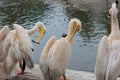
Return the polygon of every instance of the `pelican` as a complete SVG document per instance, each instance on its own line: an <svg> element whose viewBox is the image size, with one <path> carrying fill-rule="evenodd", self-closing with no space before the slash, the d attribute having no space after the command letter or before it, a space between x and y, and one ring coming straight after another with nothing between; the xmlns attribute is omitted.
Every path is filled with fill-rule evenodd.
<svg viewBox="0 0 120 80"><path fill-rule="evenodd" d="M43 75L44 79L47 80L58 80L62 77L60 76L64 77L64 80L66 80L65 71L70 61L71 55L71 49L73 41L73 38L77 30L78 31L80 32L82 26L80 21L77 19L72 19L69 23L69 27L68 34L67 36L63 36L62 38L57 40L55 36L53 36L49 39L44 48L41 54L40 63L39 61L39 66Z"/></svg>
<svg viewBox="0 0 120 80"><path fill-rule="evenodd" d="M40 40L41 40L43 35L45 34L46 30L46 28L45 28L43 23L39 22L37 22L33 28L29 30L26 30L29 36L31 36L33 34L39 29L40 31L39 35L36 41L32 40L33 42L39 44ZM17 72L19 73L17 74L23 74L26 66L25 60L24 59L19 62L19 63L21 70ZM34 49L33 48L33 50L34 50Z"/></svg>
<svg viewBox="0 0 120 80"><path fill-rule="evenodd" d="M39 43L42 37L46 31L45 27L44 26L41 22L37 22L39 23L36 23L35 27L29 30L26 30L21 26L17 24L13 24L14 30L12 30L5 36L4 40L1 41L0 46L0 51L1 49L0 56L1 54L0 58L1 56L0 61L0 72L2 76L0 76L4 79L8 79L16 75L16 67L17 63L23 60L24 59L26 64L30 69L34 67L34 63L32 58L33 52L33 48L32 43L30 37L33 33L35 33L39 28L40 32L39 35L36 41L36 43Z"/></svg>
<svg viewBox="0 0 120 80"><path fill-rule="evenodd" d="M108 36L103 36L103 37L100 42L99 44L98 51L96 59L95 73L96 77L97 80L116 80L120 72L120 33L118 19L117 20L118 9L116 7L118 3L118 0L116 0L116 2L112 4L112 6L110 10L109 9L109 13L111 17L111 32L109 36L107 37Z"/></svg>

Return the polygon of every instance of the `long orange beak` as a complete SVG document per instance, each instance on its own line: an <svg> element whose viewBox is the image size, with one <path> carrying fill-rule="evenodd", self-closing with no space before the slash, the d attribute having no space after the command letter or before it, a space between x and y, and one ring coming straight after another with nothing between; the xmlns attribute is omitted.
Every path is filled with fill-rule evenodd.
<svg viewBox="0 0 120 80"><path fill-rule="evenodd" d="M45 27L41 26L43 27L40 27L40 31L38 37L36 41L36 43L39 43L43 36L46 32L46 31Z"/></svg>
<svg viewBox="0 0 120 80"><path fill-rule="evenodd" d="M78 25L77 28L78 32L82 31L81 30L82 25Z"/></svg>

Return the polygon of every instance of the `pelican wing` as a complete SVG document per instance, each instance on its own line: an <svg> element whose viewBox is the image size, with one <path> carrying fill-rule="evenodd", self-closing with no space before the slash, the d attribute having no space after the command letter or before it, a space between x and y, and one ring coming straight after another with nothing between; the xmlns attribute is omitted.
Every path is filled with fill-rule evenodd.
<svg viewBox="0 0 120 80"><path fill-rule="evenodd" d="M2 46L3 44L3 47L1 51L5 54L7 54L5 58L1 64L1 68L2 68L0 72L2 73L2 75L1 73L2 77L6 79L7 78L11 78L9 77L15 76L15 67L17 63L18 62L24 58L28 67L31 68L33 68L34 64L32 58L32 52L33 54L32 50L33 46L32 48L32 44L28 34L26 32L22 27L16 24L12 25L14 26L15 30L10 31L8 35L7 35L3 41Z"/></svg>
<svg viewBox="0 0 120 80"><path fill-rule="evenodd" d="M67 39L63 38L61 38L61 39L56 41L55 43L51 48L49 52L48 60L47 61L49 65L49 72L50 80L59 80L60 76L65 75L65 71L70 61L71 53L71 47Z"/></svg>
<svg viewBox="0 0 120 80"><path fill-rule="evenodd" d="M0 32L0 42L4 39L9 32L10 31L8 27L9 26L4 26Z"/></svg>
<svg viewBox="0 0 120 80"><path fill-rule="evenodd" d="M12 50L13 47L10 47L7 51L8 53L4 60L1 64L0 74L3 79L8 79L16 75L15 70L16 70L15 66L17 62L17 60L13 54L12 55L13 51L12 52L13 48Z"/></svg>
<svg viewBox="0 0 120 80"><path fill-rule="evenodd" d="M41 54L40 63L39 64L41 65L39 65L43 75L45 79L45 80L49 80L48 69L48 64L45 62L47 61L48 53L51 47L55 42L56 41L56 37L54 36L52 36L47 42Z"/></svg>
<svg viewBox="0 0 120 80"><path fill-rule="evenodd" d="M105 75L107 67L108 60L109 56L109 49L108 51L109 47L107 37L108 36L104 36L101 40L99 44L98 49L96 60L95 73L97 80L105 80Z"/></svg>
<svg viewBox="0 0 120 80"><path fill-rule="evenodd" d="M30 38L25 29L19 25L15 24L12 26L14 26L16 34L16 38L18 42L18 48L20 52L19 54L15 53L16 57L21 58L19 59L23 59L24 58L26 63L29 68L33 68L34 64L32 58L33 50L32 52L33 48L32 43Z"/></svg>
<svg viewBox="0 0 120 80"><path fill-rule="evenodd" d="M0 62L4 62L3 61L5 58L7 54L4 50L3 52L3 46L4 48L3 44L6 37L10 30L9 30L8 26L4 26L0 32Z"/></svg>
<svg viewBox="0 0 120 80"><path fill-rule="evenodd" d="M106 72L106 80L115 80L118 76L120 72L120 41L118 40L114 40L111 44L111 49L109 58Z"/></svg>

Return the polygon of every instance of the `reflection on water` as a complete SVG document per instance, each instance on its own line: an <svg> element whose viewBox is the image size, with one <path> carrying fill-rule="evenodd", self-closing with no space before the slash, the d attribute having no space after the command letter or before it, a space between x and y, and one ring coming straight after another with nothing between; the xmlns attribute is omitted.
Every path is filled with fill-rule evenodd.
<svg viewBox="0 0 120 80"><path fill-rule="evenodd" d="M4 25L9 25L11 29L13 29L12 24L17 23L21 25L25 28L28 29L32 28L37 21L40 21L44 23L47 29L47 32L43 38L40 43L40 45L34 44L33 45L35 49L34 60L35 58L35 63L38 63L39 61L40 54L44 46L47 41L52 35L56 35L57 38L60 38L63 33L67 33L68 25L68 23L70 19L75 17L80 19L83 25L82 32L76 34L74 38L74 42L72 50L72 57L71 62L69 66L69 68L76 69L76 70L93 71L94 69L96 56L97 48L98 44L100 40L103 35L108 35L110 30L109 29L110 24L108 12L109 6L104 2L98 4L98 2L85 2L82 0L83 1L81 5L80 6L76 5L72 5L68 7L65 6L62 2L50 0L43 1L41 0L1 0L0 3L0 25L1 29ZM32 36L32 39L36 39L38 33L37 33ZM77 7L79 8L77 9L75 9L74 6ZM102 4L105 6L100 7L101 5Z"/></svg>

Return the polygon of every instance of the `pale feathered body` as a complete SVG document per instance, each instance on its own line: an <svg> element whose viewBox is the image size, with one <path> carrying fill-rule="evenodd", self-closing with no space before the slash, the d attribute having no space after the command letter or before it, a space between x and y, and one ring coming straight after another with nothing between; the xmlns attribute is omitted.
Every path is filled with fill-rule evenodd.
<svg viewBox="0 0 120 80"><path fill-rule="evenodd" d="M110 51L109 56L108 63L106 71L106 80L116 80L120 73L120 40L116 40L112 42L110 46Z"/></svg>
<svg viewBox="0 0 120 80"><path fill-rule="evenodd" d="M96 60L96 64L95 69L96 80L105 80L106 72L109 55L108 48L108 43L107 36L104 36L101 40L99 44L98 49Z"/></svg>
<svg viewBox="0 0 120 80"><path fill-rule="evenodd" d="M41 70L41 71L47 75L48 75L52 78L49 79L54 80L58 80L60 76L61 76L65 74L65 70L67 67L70 61L71 53L71 46L68 41L69 40L64 39L66 38L62 38L59 40L55 40L55 38L53 35L52 39L53 37L55 41L51 46L51 48L49 48L48 56L47 54L46 57L45 61L42 60L44 60L41 56L41 64L40 62L41 66L40 64ZM46 67L42 67L42 66L46 65ZM47 78L46 75L45 78ZM50 42L52 42L51 40ZM48 72L45 72L46 71Z"/></svg>
<svg viewBox="0 0 120 80"><path fill-rule="evenodd" d="M111 10L110 8L111 22L111 33L108 37L106 36L103 37L100 42L98 49L97 58L96 56L96 61L95 72L97 80L116 80L120 72L120 32L118 23L117 16L118 11L116 7L116 3L113 3L112 6Z"/></svg>
<svg viewBox="0 0 120 80"><path fill-rule="evenodd" d="M1 69L0 67L1 71L0 70L2 77L6 79L6 78L10 78L10 77L15 75L15 67L17 63L18 62L22 59L25 58L26 60L27 65L29 68L33 68L34 64L32 58L32 52L33 54L32 48L33 48L30 37L29 36L25 30L26 29L21 28L23 27L17 26L17 27L14 25L15 30L10 31L2 42L2 45L3 47L1 52L4 52L2 53L0 53L0 54L4 55L1 57L5 57L4 58L1 64Z"/></svg>
<svg viewBox="0 0 120 80"><path fill-rule="evenodd" d="M6 36L9 32L10 31L8 27L9 26L5 26L1 29L0 34L0 54L1 52L0 57L0 63L5 59L5 55L3 55L5 52L2 50L3 46L3 42ZM7 55L8 54L6 54L6 55Z"/></svg>
<svg viewBox="0 0 120 80"><path fill-rule="evenodd" d="M65 77L65 71L68 66L69 63L71 58L71 50L73 37L77 30L80 31L81 29L81 22L77 19L72 19L69 24L69 28L68 35L64 38L62 38L58 40L56 40L55 36L53 36L49 39L44 48L41 54L40 63L40 68L44 77L45 80L59 80L60 77L63 76Z"/></svg>
<svg viewBox="0 0 120 80"><path fill-rule="evenodd" d="M22 26L15 24L13 25L14 29L14 30L9 31L3 40L1 41L0 46L0 61L1 65L0 68L0 72L2 76L4 79L8 79L16 75L16 69L15 67L18 62L22 61L22 58L23 60L24 58L27 65L29 69L30 67L30 69L34 67L33 59L32 58L33 52L33 48L32 43L30 37L33 33L34 33L39 29L40 31L39 36L36 42L38 43L41 39L44 34L45 30L46 30L44 26L41 22L38 22L33 29L27 30L22 27Z"/></svg>

